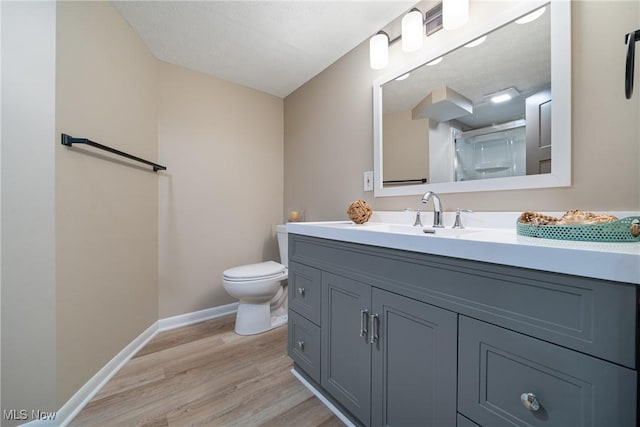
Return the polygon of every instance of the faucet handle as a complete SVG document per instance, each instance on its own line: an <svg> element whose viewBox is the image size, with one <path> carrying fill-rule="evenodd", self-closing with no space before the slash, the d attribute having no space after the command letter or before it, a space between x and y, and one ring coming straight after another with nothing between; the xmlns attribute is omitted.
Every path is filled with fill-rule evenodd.
<svg viewBox="0 0 640 427"><path fill-rule="evenodd" d="M416 217L413 226L423 226L423 225L421 221L421 213L420 209L405 208L404 211L407 212L416 212Z"/></svg>
<svg viewBox="0 0 640 427"><path fill-rule="evenodd" d="M456 214L455 221L452 227L452 228L457 229L463 229L464 227L461 220L461 213L464 212L471 213L474 211L467 209L456 208Z"/></svg>

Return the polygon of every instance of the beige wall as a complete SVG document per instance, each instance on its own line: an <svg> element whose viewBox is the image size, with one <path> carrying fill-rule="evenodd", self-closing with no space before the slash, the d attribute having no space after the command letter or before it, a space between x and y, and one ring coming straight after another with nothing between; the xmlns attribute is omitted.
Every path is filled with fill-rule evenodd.
<svg viewBox="0 0 640 427"><path fill-rule="evenodd" d="M449 194L442 197L446 209L461 207L482 211L499 211L540 210L559 211L576 208L591 210L640 210L640 138L638 130L640 117L640 97L637 92L631 101L625 99L623 91L625 48L623 41L624 34L640 26L638 1L573 1L572 5L573 129L573 184L570 188ZM374 198L372 193L362 191L362 172L372 169L372 80L389 71L375 72L368 67L368 45L366 41L285 99L285 212L294 207L305 208L308 221L346 218L345 209L353 199L364 198L377 210L394 210L419 206L419 196ZM506 7L500 2L483 2L481 7ZM445 31L431 39L432 44L440 41L437 37L448 37ZM391 64L397 64L398 55L391 55Z"/></svg>
<svg viewBox="0 0 640 427"><path fill-rule="evenodd" d="M159 106L158 121L159 157L169 163L167 173L160 178L159 221L159 316L163 318L235 302L222 288L222 274L225 269L235 266L279 258L273 226L282 222L283 188L283 99L161 62L159 77Z"/></svg>
<svg viewBox="0 0 640 427"><path fill-rule="evenodd" d="M113 357L157 319L233 302L221 286L222 271L234 265L279 258L273 226L282 222L283 186L283 99L157 61L109 2L1 3L3 43L2 82L3 117L2 139L16 143L2 145L2 368L3 409L57 409ZM90 147L68 148L59 143L61 132L103 143L168 166L168 172L155 174L147 168Z"/></svg>
<svg viewBox="0 0 640 427"><path fill-rule="evenodd" d="M2 37L2 107L1 156L2 256L1 323L2 395L1 406L3 427L26 422L4 419L4 410L27 410L29 415L32 409L51 411L57 409L56 403L55 246L54 201L55 55L56 8L54 3L16 2L0 2Z"/></svg>
<svg viewBox="0 0 640 427"><path fill-rule="evenodd" d="M384 114L383 119L383 159L386 159L384 180L401 180L425 178L429 178L429 119L423 119L413 120L411 110Z"/></svg>
<svg viewBox="0 0 640 427"><path fill-rule="evenodd" d="M158 175L147 168L131 164L90 147L69 148L57 143L55 156L56 230L57 400L61 405L92 376L129 343L158 319L157 248ZM58 2L57 38L56 139L63 133L90 139L151 160L157 159L156 92L157 61L136 34L108 2Z"/></svg>

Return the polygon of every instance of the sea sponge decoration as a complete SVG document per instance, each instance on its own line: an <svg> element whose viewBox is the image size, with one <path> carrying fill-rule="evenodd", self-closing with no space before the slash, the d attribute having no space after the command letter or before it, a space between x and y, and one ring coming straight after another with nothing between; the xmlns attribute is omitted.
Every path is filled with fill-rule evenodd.
<svg viewBox="0 0 640 427"><path fill-rule="evenodd" d="M348 206L347 213L349 217L354 223L361 224L367 222L370 218L373 212L371 207L366 201L362 200L355 200Z"/></svg>

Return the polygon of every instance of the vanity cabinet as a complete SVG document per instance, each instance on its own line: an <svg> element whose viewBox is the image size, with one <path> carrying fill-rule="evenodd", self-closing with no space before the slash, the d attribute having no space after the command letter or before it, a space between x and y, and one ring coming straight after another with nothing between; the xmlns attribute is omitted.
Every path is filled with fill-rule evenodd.
<svg viewBox="0 0 640 427"><path fill-rule="evenodd" d="M304 316L302 322L294 304L290 304L289 347L297 371L312 380L314 386L353 420L367 426L498 426L502 425L587 426L635 426L638 388L636 323L639 297L635 285L451 258L294 234L289 233L290 295L296 292L296 280L320 290L318 323ZM304 361L296 351L296 331L307 321L320 339L314 347L314 362Z"/></svg>

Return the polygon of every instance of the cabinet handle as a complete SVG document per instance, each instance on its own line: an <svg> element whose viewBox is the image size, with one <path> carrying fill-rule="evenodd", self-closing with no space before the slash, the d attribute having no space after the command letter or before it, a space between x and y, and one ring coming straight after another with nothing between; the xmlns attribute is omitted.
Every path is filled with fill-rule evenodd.
<svg viewBox="0 0 640 427"><path fill-rule="evenodd" d="M304 287L300 287L299 289L298 287L298 292L302 298L303 297L305 296L305 289Z"/></svg>
<svg viewBox="0 0 640 427"><path fill-rule="evenodd" d="M305 342L303 340L299 340L297 344L298 344L299 349L303 352L304 352L304 350Z"/></svg>
<svg viewBox="0 0 640 427"><path fill-rule="evenodd" d="M368 310L365 309L360 311L360 337L365 337L368 333L367 322L368 314Z"/></svg>
<svg viewBox="0 0 640 427"><path fill-rule="evenodd" d="M534 393L522 393L520 397L520 399L522 403L525 407L531 411L538 411L540 407L539 401L537 399Z"/></svg>
<svg viewBox="0 0 640 427"><path fill-rule="evenodd" d="M379 338L378 333L378 329L379 325L378 316L377 314L370 316L370 331L371 329L370 344L372 344L377 343Z"/></svg>

